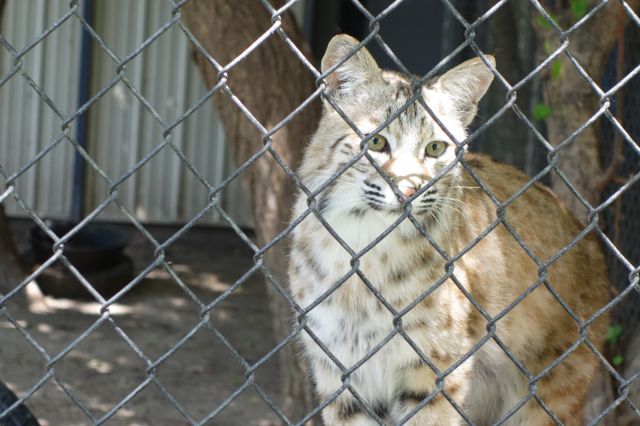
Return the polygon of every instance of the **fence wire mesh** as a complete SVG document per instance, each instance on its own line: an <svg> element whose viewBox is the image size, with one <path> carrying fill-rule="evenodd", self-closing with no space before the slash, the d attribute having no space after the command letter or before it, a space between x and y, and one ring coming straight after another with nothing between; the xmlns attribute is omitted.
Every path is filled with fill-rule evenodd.
<svg viewBox="0 0 640 426"><path fill-rule="evenodd" d="M458 140L451 134L447 135L455 142L457 159L438 173L434 182L458 165L465 169L495 204L496 220L461 251L450 257L413 215L408 202L396 222L361 251L354 251L322 216L317 197L357 161L366 157L399 197L399 189L367 152L366 142L416 102L446 131L446 127L418 93L370 134L364 134L330 97L324 96L326 86L324 79L333 69L321 74L283 29L282 18L298 0L292 0L276 6L265 0L258 2L271 16L271 24L265 32L233 60L223 64L207 51L181 19L186 1L171 1L172 13L165 23L125 57L117 54L82 16L79 1L70 1L68 11L24 47L14 46L0 34L0 46L10 54L13 61L8 71L0 77L0 88L13 79L22 79L46 108L50 108L59 120L60 134L11 174L0 158L0 172L4 185L0 194L0 204L11 198L53 242L51 257L0 298L0 313L41 356L44 373L0 415L0 419L6 418L48 383L55 383L84 414L91 424L104 424L147 387L155 387L170 406L174 407L188 424L209 424L243 392L254 391L284 424L305 424L346 391L352 394L371 419L382 425L384 421L351 384L350 376L394 338L400 335L435 373L437 388L399 422L405 422L441 394L468 424L474 423L444 387L445 378L477 352L487 341L493 341L527 379L530 390L497 424L505 423L530 400L536 400L556 425L563 423L536 392L536 385L580 345L587 345L618 390L615 398L590 422L597 425L621 405L628 406L640 421L640 409L629 397L629 389L640 376L640 372L625 378L588 338L587 326L624 301L629 307L623 317L624 329L630 331L638 321L637 301L640 293L638 255L638 184L640 177L637 120L617 120L614 105L617 94L623 89L637 93L638 45L626 47L634 54L621 76L604 85L588 73L572 53L572 35L613 1L596 1L571 27L562 29L540 1L530 0L529 5L555 34L560 44L518 82L510 82L492 65L475 40L477 30L506 4L507 0L495 1L474 20L468 21L449 0L442 0L446 11L464 28L464 40L450 51L428 74L411 78L415 88L452 65L455 57L465 49L472 49L485 63L506 95L503 105L475 128L465 140ZM25 69L23 61L28 53L70 19L79 23L102 52L111 58L117 69L110 81L71 114L64 113ZM124 175L110 177L76 139L71 126L119 82L123 84L162 128L163 140ZM193 105L171 121L165 120L127 76L127 65L170 28L177 28L217 71L217 83ZM157 239L119 197L118 188L163 149L170 149L209 192L209 204L163 243ZM66 256L65 245L111 203L116 204L128 220L154 247L154 260L113 297L105 298ZM86 163L109 187L108 196L69 231L58 236L20 194L19 180L60 144L71 144ZM61 262L100 305L100 314L92 325L60 351L47 350L10 312L9 305L27 286L55 262ZM215 94L225 94L260 133L264 145L217 186L211 185L172 139L173 132ZM363 141L362 150L314 191L305 187L293 168L274 148L271 136L291 122L309 104L323 97ZM316 80L318 89L279 123L270 127L260 122L234 93L230 72L270 37L279 37ZM253 266L213 301L201 300L178 275L166 253L167 249L211 211L215 209L253 252ZM265 244L259 247L219 204L219 192L264 156L275 162L307 196L309 208ZM300 307L266 264L264 255L310 215L316 217L352 258L351 269L310 306ZM144 379L102 415L97 415L57 374L57 365L101 326L110 326L146 367ZM352 276L357 276L393 317L393 330L356 364L344 366L307 324L306 316ZM110 309L157 267L164 269L192 302L200 320L159 358L147 354L122 327ZM413 303L398 311L359 268L360 259L403 222L410 221L446 262L446 273L428 287ZM486 335L445 371L440 371L402 327L403 316L447 281L451 279L486 322ZM491 316L456 277L454 264L497 227L502 225L539 268L539 279L499 314ZM261 273L288 304L296 320L288 335L257 361L249 361L212 322L209 314L253 275ZM197 419L160 380L156 370L201 331L213 334L244 370L243 382L229 389L228 397ZM278 354L279 349L296 341L301 333L307 333L342 373L342 386L300 419L289 418L272 395L255 382L255 372ZM500 202L465 159L464 150L508 111L516 115L547 154L548 163L509 199ZM537 182L553 173L558 176L587 210L587 222L582 232L550 259L537 258L506 218L507 208ZM496 324L536 288L545 286L580 329L574 343L552 363L537 374L531 373L496 333ZM558 57L565 57L601 102L588 121L561 141L550 142L516 102L517 91L537 77ZM616 267L613 276L619 292L590 318L581 321L547 279L547 268L590 233L598 235ZM620 137L626 160L620 173L625 180L612 187L599 205L591 205L558 165L558 155L599 118L609 123L608 133ZM400 70L411 74L379 34L381 22L404 2L392 1L381 13L374 15L358 0L352 2L369 23L369 32L358 47L377 43ZM606 217L616 233L606 231L600 219L613 204L620 204L627 222L621 233L619 219ZM640 17L624 0L618 1L632 27L640 29ZM638 96L626 98L625 111L637 111ZM416 196L433 186L427 185Z"/></svg>
<svg viewBox="0 0 640 426"><path fill-rule="evenodd" d="M605 218L608 233L613 239L614 243L633 265L640 264L640 247L633 241L635 235L639 235L640 229L640 213L638 209L640 205L640 193L638 187L634 186L625 191L615 203L615 209L606 212ZM616 57L618 53L618 48L613 52L605 77L604 85L611 87L616 79L616 74L628 74L640 60L640 40L637 35L638 28L630 27L626 32L624 51L625 59L622 72L617 73ZM640 102L640 88L637 78L629 82L622 100L622 114L626 129L636 142L640 134L637 113ZM615 312L616 320L622 327L622 341L627 340L640 320L640 301L638 293L634 292L618 306ZM625 144L623 148L624 159L618 171L619 181L632 176L637 163L632 147ZM610 260L612 267L611 273L612 281L620 292L624 289L624 285L627 281L625 270L619 266L614 255ZM615 134L611 126L604 126L603 131L603 137L611 140ZM612 154L611 150L602 150L603 157L607 162L611 160ZM607 188L606 194L611 196L615 191L614 184Z"/></svg>

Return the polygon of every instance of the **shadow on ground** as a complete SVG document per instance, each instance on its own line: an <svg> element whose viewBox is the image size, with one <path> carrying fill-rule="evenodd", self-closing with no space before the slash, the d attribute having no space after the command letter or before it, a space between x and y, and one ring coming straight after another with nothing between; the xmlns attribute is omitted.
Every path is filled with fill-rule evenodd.
<svg viewBox="0 0 640 426"><path fill-rule="evenodd" d="M27 401L27 405L43 425L83 425L93 423L126 401L106 423L116 425L190 425L189 417L197 422L211 414L236 391L248 383L242 359L250 365L259 360L276 345L272 332L263 278L260 274L253 275L211 311L209 322L203 321L198 304L188 292L205 304L209 304L222 294L253 265L251 251L231 230L196 228L189 231L168 248L166 258L189 291L184 291L165 269L155 268L127 294L110 308L111 316L101 316L99 304L88 301L76 301L39 296L35 283L28 286L31 302L28 309L9 305L9 311L23 329L50 358L62 357L52 365L54 374ZM46 358L6 317L0 315L0 378L20 396L29 390L49 371ZM232 425L270 425L278 418L253 388L248 386L207 424ZM154 259L154 247L134 227L118 226L130 234L131 243L125 252L133 259L137 273L148 267ZM255 372L254 380L269 398L277 399L277 362L272 358ZM15 220L12 224L20 252L27 254L28 223ZM177 229L170 227L149 227L150 231L159 242L166 241ZM181 408L176 408L170 398L175 399Z"/></svg>

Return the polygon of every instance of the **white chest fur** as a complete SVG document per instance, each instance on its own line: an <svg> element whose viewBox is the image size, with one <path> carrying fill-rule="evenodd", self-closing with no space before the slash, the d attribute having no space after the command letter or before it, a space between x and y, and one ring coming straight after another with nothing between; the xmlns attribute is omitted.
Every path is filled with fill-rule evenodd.
<svg viewBox="0 0 640 426"><path fill-rule="evenodd" d="M444 272L442 259L417 232L411 223L404 222L382 239L370 250L365 250L394 220L389 218L387 223L358 223L344 218L329 218L329 223L357 255L353 257L321 226L310 226L316 220L311 217L306 227L300 227L293 244L308 262L314 262L314 266L306 268L304 297L298 300L302 307L309 306L320 298L327 297L307 313L308 327L340 365L338 365L308 336L304 338L306 351L311 358L328 365L337 372L342 368L350 372L350 384L369 401L391 401L397 392L407 366L420 362L419 356L403 336L401 330L423 353L430 354L436 349L441 352L458 353L462 344L456 340L455 331L442 325L457 307L450 304L438 303L438 299L450 297L444 286L429 295L429 306L420 303L405 313L401 311L430 288ZM402 327L397 326L401 317ZM419 332L411 331L420 326Z"/></svg>

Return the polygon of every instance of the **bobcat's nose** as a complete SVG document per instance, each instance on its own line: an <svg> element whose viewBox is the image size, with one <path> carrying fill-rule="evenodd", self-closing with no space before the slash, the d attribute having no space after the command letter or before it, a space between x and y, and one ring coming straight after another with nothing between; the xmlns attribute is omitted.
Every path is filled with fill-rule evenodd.
<svg viewBox="0 0 640 426"><path fill-rule="evenodd" d="M403 196L398 196L398 200L401 204L403 202L409 197L416 193L417 189L416 187L412 185L406 186L400 185L398 189L399 189Z"/></svg>
<svg viewBox="0 0 640 426"><path fill-rule="evenodd" d="M400 190L405 197L409 197L414 194L417 190L418 189L413 186L407 186L409 187L404 187L400 188Z"/></svg>

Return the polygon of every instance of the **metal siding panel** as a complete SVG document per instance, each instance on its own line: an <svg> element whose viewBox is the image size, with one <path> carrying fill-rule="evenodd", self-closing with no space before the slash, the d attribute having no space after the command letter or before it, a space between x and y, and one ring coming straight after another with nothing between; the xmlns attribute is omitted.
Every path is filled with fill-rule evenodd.
<svg viewBox="0 0 640 426"><path fill-rule="evenodd" d="M18 126L19 121L16 120L16 116L19 116L18 112L23 110L25 102L22 92L24 86L22 77L19 72L6 84L3 92L4 96L3 105L10 105L11 100L16 100L12 107L2 108L7 114L7 131L5 140L6 152L3 161L7 173L13 173L19 168L19 161L18 150L25 149L27 144L22 143L21 127ZM22 22L24 13L20 13L22 8L24 11L24 5L15 2L6 4L6 10L5 14L9 16L9 25L7 37L14 48L18 49L23 45L26 38L27 29ZM14 203L9 205L8 213L13 214L17 213L24 214ZM15 191L18 195L26 199L28 195L26 191ZM16 189L20 189L20 182L16 181Z"/></svg>
<svg viewBox="0 0 640 426"><path fill-rule="evenodd" d="M141 150L142 130L141 125L145 112L143 104L138 101L133 94L129 93L131 103L131 108L133 113L131 117L127 117L130 121L127 142L127 146L123 152L124 157L121 160L127 165L127 170L134 166L140 157ZM133 30L129 36L133 38L136 46L140 44L144 40L147 29L146 22L146 17L148 13L148 0L135 2L135 13L130 15L130 26ZM138 191L141 181L137 173L135 173L128 178L125 186L127 204L135 213L138 197ZM138 88L142 87L144 80L144 67L142 61L133 61L127 68L127 76L134 87ZM133 43L126 43L130 45Z"/></svg>
<svg viewBox="0 0 640 426"><path fill-rule="evenodd" d="M177 74L175 81L176 95L176 113L169 119L172 122L187 109L188 83L188 79L190 59L188 50L189 48L186 37L182 37L181 32L174 26L176 34L172 37L174 50L178 59L176 62ZM181 186L177 188L175 203L177 208L177 217L181 220L188 220L192 215L192 209L189 209L184 201L186 181L186 177L191 173L181 160L177 171L176 182ZM176 144L184 155L186 147L186 127L183 122L173 131L176 138Z"/></svg>
<svg viewBox="0 0 640 426"><path fill-rule="evenodd" d="M106 114L99 114L100 110L100 104L107 101L104 98L91 106L88 112L87 151L93 158L96 162L104 168L103 154L104 148L99 142L99 137L107 119ZM101 177L87 167L86 188L84 206L90 208L96 205L96 199L99 193L104 192L104 185ZM92 44L91 80L89 86L91 96L97 92L106 72L107 68L102 66L102 58L96 45ZM94 6L94 16L107 19L104 2L97 2ZM94 28L99 31L99 25L94 25ZM108 214L103 212L102 217ZM101 21L103 19L95 19Z"/></svg>
<svg viewBox="0 0 640 426"><path fill-rule="evenodd" d="M104 108L103 104L109 101L104 97L88 109L89 116L87 134L87 151L102 169L106 168L105 155L107 151L105 145L100 139L108 125L111 108ZM91 95L95 94L106 79L109 68L105 63L105 56L95 44L91 46L92 54L90 90ZM106 187L102 177L92 170L88 170L87 174L85 207L92 207L97 204L97 200L104 192ZM94 28L99 32L103 22L109 20L107 2L97 2L94 6L94 15L98 24L94 24ZM112 205L100 216L104 218L110 218L109 214L113 209Z"/></svg>
<svg viewBox="0 0 640 426"><path fill-rule="evenodd" d="M161 141L161 126L121 82L89 109L88 152L111 178L115 180ZM189 41L177 27L173 27L126 66L126 76L136 88L142 92L167 123L174 120L206 93L202 79L191 57ZM172 150L167 149L119 187L119 195L124 204L144 222L179 223L193 218L208 202L208 192ZM19 75L0 90L0 162L10 173L33 157L36 152L61 134L60 121ZM25 68L66 115L76 110L81 28L73 17L25 57ZM146 0L131 1L119 0L95 3L96 30L114 52L122 58L136 48L171 16L170 5ZM229 163L223 129L212 102L208 101L173 132L173 140L203 177L214 187L234 168ZM63 141L39 163L37 169L19 180L18 192L31 205L47 217L64 218L69 216L75 151L68 141ZM2 31L19 50L69 9L67 0L38 0L36 4L15 0L8 0ZM90 94L95 94L116 75L114 61L94 43ZM235 183L220 193L221 202L227 212L245 226L250 224L245 197L239 184ZM88 166L86 204L91 210L108 196L107 183ZM114 204L100 215L100 219L121 221L126 219ZM224 224L213 209L201 222L208 224ZM7 73L11 66L11 58L3 51L0 72ZM8 213L24 215L14 203L8 203ZM10 126L25 121L23 126Z"/></svg>
<svg viewBox="0 0 640 426"><path fill-rule="evenodd" d="M171 105L173 101L171 88L172 78L171 68L173 63L172 59L173 53L169 50L170 46L167 41L165 32L150 48L158 53L153 68L149 67L147 69L154 69L154 83L157 89L153 91L153 104L165 122L167 122L172 110ZM173 184L176 171L175 156L171 148L167 147L159 153L157 161L151 166L154 181L148 182L148 189L156 195L154 211L162 211L162 216L158 220L168 217L174 217L174 206L170 204L171 192L175 193L176 189ZM153 147L160 144L164 141L154 119ZM164 16L160 7L156 6L157 20L153 21L154 29L160 26ZM168 84L160 85L163 80ZM165 47L161 50L159 46Z"/></svg>
<svg viewBox="0 0 640 426"><path fill-rule="evenodd" d="M212 102L207 102L192 114L182 125L185 130L185 151L187 156L202 176L209 184L214 186L219 181L218 172L222 170L215 162L213 155L213 139L215 135L213 131L218 120L213 114ZM188 216L192 217L201 211L208 203L208 189L189 171L185 179L185 204ZM188 94L187 103L189 107L196 103L206 90L196 67L189 67L188 74ZM219 215L212 209L203 219L203 223L216 223L219 219Z"/></svg>
<svg viewBox="0 0 640 426"><path fill-rule="evenodd" d="M163 53L158 55L158 61L153 68L146 68L156 70L156 83L163 89L157 93L163 94L162 98L154 97L154 104L166 124L176 116L175 71L175 53L172 49L171 29L158 38L150 48ZM156 202L160 205L165 217L172 217L177 218L177 195L179 191L179 178L180 174L178 157L170 147L166 147L160 154L159 158L162 169L158 168L158 163L154 164L155 180L160 183L161 190L157 192L158 186L156 182L155 191L158 197ZM158 6L158 20L154 22L154 29L160 27L170 16L170 9ZM163 140L160 130L156 124L154 129L157 133L154 141L154 145L160 144ZM173 141L179 144L173 135Z"/></svg>
<svg viewBox="0 0 640 426"><path fill-rule="evenodd" d="M9 99L8 93L11 82L7 82L0 89L0 165L4 168L6 173L8 170L8 152L9 130L10 116L11 108L6 108L7 99ZM13 33L13 20L11 14L11 2L5 6L5 12L0 20L0 29L5 37L9 34ZM13 64L10 54L4 48L0 50L0 72L2 73L0 78L4 78L11 71ZM13 203L11 203L11 208Z"/></svg>
<svg viewBox="0 0 640 426"><path fill-rule="evenodd" d="M69 20L48 37L42 47L45 55L44 66L43 89L54 101L63 114L68 115L77 109L77 85L79 65L81 26L74 20ZM73 172L75 151L68 141L64 140L40 162L38 180L38 206L49 218L69 218L71 197L73 187ZM43 111L40 122L40 149L62 135L61 121L47 106L43 106ZM48 4L47 22L51 22L64 14L69 9L65 0L56 0Z"/></svg>
<svg viewBox="0 0 640 426"><path fill-rule="evenodd" d="M24 85L22 76L18 72L4 86L1 93L3 106L1 110L5 116L5 126L2 140L3 148L2 164L6 172L10 174L16 171L18 167L18 159L16 155L17 150L25 148L25 144L21 143L21 130L15 117L21 115L17 112L23 109L25 101L21 91ZM24 16L25 9L24 4L14 0L6 3L5 10L6 37L16 50L25 43L27 30L20 20L20 16ZM7 204L7 213L11 215L26 215L14 202ZM7 54L8 61L13 64L13 58ZM23 196L22 192L17 194Z"/></svg>
<svg viewBox="0 0 640 426"><path fill-rule="evenodd" d="M226 143L222 126L212 101L209 100L201 106L195 114L189 126L195 130L192 142L194 149L193 157L197 161L196 166L205 176L208 182L214 187L218 186L225 177ZM194 66L191 77L193 88L190 103L195 103L207 92L198 70ZM208 223L224 224L218 212L214 209L212 214L206 216ZM208 193L204 192L202 205L208 204ZM224 195L224 190L217 195L222 203Z"/></svg>
<svg viewBox="0 0 640 426"><path fill-rule="evenodd" d="M79 87L77 83L80 78L81 45L82 27L80 23L72 19L60 35L63 53L58 60L58 75L65 75L64 85L57 84L54 80L50 83L57 89L59 98L65 101L63 112L68 115L78 110L78 94ZM56 158L53 171L57 175L57 179L53 181L61 191L61 205L56 217L68 218L71 212L71 202L73 190L73 176L76 151L69 141L63 140L59 148L61 152ZM67 1L59 0L59 13L61 14L67 11L69 6ZM56 122L54 135L59 134L61 130L60 122ZM83 13L84 7L81 3L79 13ZM71 130L75 131L75 124L71 126Z"/></svg>
<svg viewBox="0 0 640 426"><path fill-rule="evenodd" d="M177 59L173 64L174 74L174 92L175 99L173 113L167 117L169 122L173 122L186 108L186 93L188 65L191 62L187 51L188 47L186 38L182 36L181 32L175 25L169 33L172 49ZM184 184L184 172L188 172L186 166L177 154L173 153L176 160L176 167L174 179L172 181L172 186L175 190L170 201L174 206L175 213L179 220L184 220L188 219L183 208L181 208L181 188ZM175 145L184 153L184 137L185 129L183 125L179 125L173 132Z"/></svg>
<svg viewBox="0 0 640 426"><path fill-rule="evenodd" d="M127 165L127 171L131 168L138 159L140 148L140 136L141 128L140 124L144 106L123 86L121 88L126 90L130 101L130 111L132 112L125 117L128 127L127 136L123 138L125 145L122 149L122 155L121 159L122 163ZM143 1L138 1L133 4L135 8L135 12L129 15L130 21L127 27L131 29L130 33L126 34L128 40L131 36L136 43L140 43L144 39L145 29L145 18L147 11L147 0ZM127 206L134 210L137 197L136 190L139 180L137 174L134 174L128 178L126 183L123 187L125 200ZM144 78L142 65L136 62L134 62L127 66L126 76L134 87L141 87ZM132 44L127 42L128 45Z"/></svg>
<svg viewBox="0 0 640 426"><path fill-rule="evenodd" d="M181 31L173 27L153 43L127 66L127 75L135 87L142 92L167 124L171 122L206 92L197 69L190 59L190 47ZM174 223L188 220L199 212L207 203L207 192L172 150L166 148L125 182L119 191L129 208L143 221L159 223ZM207 102L186 122L175 130L173 136L175 145L180 147L201 174L214 186L220 183L226 173L226 150L223 131L211 102ZM125 8L118 2L100 3L106 10L99 14L106 22L96 23L105 39L114 50L124 56L170 17L170 7L156 2L138 1ZM114 140L104 136L108 130L103 126L92 139L101 148L96 157L106 162L105 167L113 177L113 162L131 165L161 143L161 127L153 116L129 92L123 94L138 108L140 129L117 139L130 148L137 147L137 156L128 155L124 158L113 156ZM222 192L222 202L234 217L238 217L243 225L250 224L239 184L230 189ZM91 123L107 122L110 129L122 129L133 119L131 115L114 114L112 102L105 100ZM220 219L216 212L203 217L202 223L221 224ZM111 208L103 217L113 220L123 220L122 215ZM144 17L144 38L141 33L140 17ZM107 196L103 191L90 191L100 197ZM142 69L142 83L137 77ZM182 67L176 67L175 63L184 63ZM187 90L187 79L191 83Z"/></svg>
<svg viewBox="0 0 640 426"><path fill-rule="evenodd" d="M163 153L160 152L138 172L140 180L138 187L138 199L136 205L136 210L140 215L144 215L148 221L157 222L166 217L161 200L161 193L163 185L158 172L156 164L162 160ZM156 106L158 98L163 100L167 86L161 84L162 80L159 76L165 70L157 68L159 50L148 47L142 54L143 64L145 71L145 92L149 93L148 99L152 105ZM141 144L143 148L141 158L151 152L160 142L157 120L147 112L142 116L142 131ZM145 23L148 29L155 28L160 18L161 9L157 7L151 7L146 15L148 19Z"/></svg>
<svg viewBox="0 0 640 426"><path fill-rule="evenodd" d="M109 128L112 108L104 107L109 101L106 93L102 99L92 105L88 112L87 151L101 168L108 174L108 162L105 157L108 151L103 139ZM107 79L110 69L105 62L106 55L102 53L97 45L91 45L92 55L90 90L91 95L96 94ZM99 203L99 199L104 195L106 188L103 178L92 170L87 169L87 178L85 207L92 208ZM108 3L104 2L96 2L94 12L95 19L94 28L100 34L105 22L110 22ZM114 206L110 206L107 210L102 213L100 217L111 219L110 214ZM107 56L106 60L111 60Z"/></svg>
<svg viewBox="0 0 640 426"><path fill-rule="evenodd" d="M119 82L89 109L88 152L111 179L115 179L127 169L128 163L120 161L120 153L121 149L132 146L127 138L128 130L124 128L122 118L122 109L126 107L126 90ZM94 28L110 49L120 56L123 52L123 43L132 27L128 21L129 13L124 14L120 10L121 2L96 2ZM113 60L98 46L94 44L91 83L91 94L97 93L112 79L116 76ZM108 196L108 185L103 178L96 173L90 172L86 192L86 207L92 209ZM123 220L122 214L116 204L111 204L106 210L101 213L100 218L108 220ZM127 192L124 188L118 187L118 197L127 206Z"/></svg>
<svg viewBox="0 0 640 426"><path fill-rule="evenodd" d="M3 151L3 163L9 173L15 172L29 161L38 151L39 141L39 132L40 110L42 102L39 97L27 84L23 76L19 73L7 83L0 94L0 107L6 116L3 120L8 129L3 135L1 143L5 145ZM6 34L7 39L18 51L43 31L45 26L45 4L42 0L30 5L14 0L9 2L6 6ZM39 209L36 203L37 180L37 170L31 168L18 178L16 182L16 192L28 205L37 210ZM40 79L42 68L42 50L34 49L23 58L23 68L36 82ZM24 215L23 211L11 202L7 212L12 215Z"/></svg>
<svg viewBox="0 0 640 426"><path fill-rule="evenodd" d="M132 120L132 111L141 112L141 106L139 102L123 82L119 82L113 91L111 108L116 108L113 125L119 129L116 143L110 139L107 154L109 160L114 163L110 165L111 175L115 180L130 170L139 159L140 147L140 120ZM122 58L129 54L133 49L143 41L145 32L146 1L139 0L133 3L117 2L109 2L109 7L117 9L112 14L113 21L105 26L105 30L116 42L118 55ZM118 192L127 208L134 213L137 199L138 175L133 174L120 184ZM126 66L126 76L133 85L139 84L142 77L142 71L138 62L134 60ZM121 213L117 211L116 219L121 217ZM137 77L137 82L131 79ZM123 28L122 22L126 23Z"/></svg>
<svg viewBox="0 0 640 426"><path fill-rule="evenodd" d="M9 83L0 100L2 112L0 122L4 123L0 143L0 153L13 170L28 161L41 149L61 134L61 121L53 112L27 84L23 77L19 75ZM24 69L66 115L76 110L79 57L80 26L74 18L67 21L31 50L24 58ZM64 140L19 180L20 194L38 212L45 217L68 218L72 188L72 179L74 148ZM19 50L39 35L57 19L68 11L68 2L64 0L29 2L10 0L6 7L3 33ZM9 214L21 216L25 214L14 205L9 210ZM11 126L7 123L26 123L19 127Z"/></svg>
<svg viewBox="0 0 640 426"><path fill-rule="evenodd" d="M28 150L21 152L20 165L26 163L37 154L39 146L39 139L38 134L41 115L42 100L38 94L30 87L25 87L25 94L28 100L25 104L25 110L26 114L22 116L22 121L30 120L28 125L25 131L28 142ZM37 192L38 188L36 183L38 167L33 167L20 178L23 182L22 191L26 193L24 197L27 201L38 213L43 214L36 204ZM38 82L40 80L42 73L43 52L42 48L34 48L24 59L26 71L34 81ZM45 29L44 23L46 12L46 4L41 0L39 0L30 15L25 15L27 23L31 17L35 26L36 33L41 34Z"/></svg>
<svg viewBox="0 0 640 426"><path fill-rule="evenodd" d="M123 83L119 82L91 107L89 124L90 128L89 151L91 155L113 181L128 171L137 160L139 153L139 141L140 123L136 116L142 106ZM143 2L128 3L121 1L97 2L95 28L108 46L122 59L138 44L142 42L143 28L139 23L143 23L145 11ZM92 93L96 93L116 76L114 61L96 45L94 49L94 59L92 73ZM104 200L108 195L108 184L100 177L94 175L87 187L88 206L92 208ZM133 175L118 187L118 197L129 210L135 213L137 177ZM119 208L113 203L100 215L101 219L120 221L125 219ZM126 69L126 74L133 84L138 83L142 76L139 65L130 62Z"/></svg>
<svg viewBox="0 0 640 426"><path fill-rule="evenodd" d="M59 149L55 149L38 163L38 183L37 206L47 206L48 216L60 207L61 199L64 195L63 191L58 191L54 194L50 189L55 188L54 180L58 177L52 175L63 174L52 169L52 161L59 156ZM43 51L45 67L53 68L57 71L61 61L56 60L58 55L64 54L64 50L60 49L60 31L64 31L65 25L55 31L44 41L45 45L41 45L35 48ZM39 138L41 142L41 147L53 140L55 129L55 114L47 107L43 108L39 123ZM57 72L46 72L41 86L57 105L59 109L65 110L65 106L55 101L59 100L56 89L57 85L51 84L51 80L63 75ZM47 5L47 19L56 13L60 5L54 1ZM47 188L50 184L54 188ZM65 85L62 81L60 85Z"/></svg>

